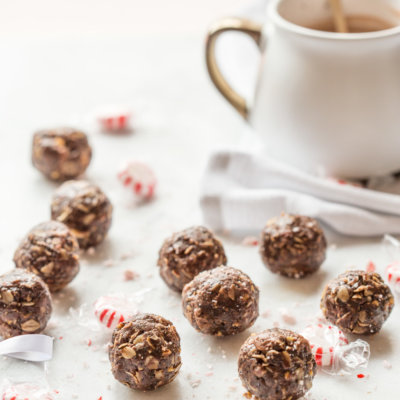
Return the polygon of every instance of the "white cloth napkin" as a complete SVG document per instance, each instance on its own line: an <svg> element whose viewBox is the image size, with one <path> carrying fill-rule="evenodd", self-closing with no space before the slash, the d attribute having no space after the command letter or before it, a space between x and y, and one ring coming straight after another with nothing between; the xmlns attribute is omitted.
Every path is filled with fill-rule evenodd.
<svg viewBox="0 0 400 400"><path fill-rule="evenodd" d="M400 194L400 182L394 177L390 177L370 180L366 187L356 187L351 184L322 177L314 176L255 153L231 149L218 151L211 155L203 179L201 194L201 206L205 224L215 230L226 230L241 233L259 233L268 219L283 212L313 216L339 233L360 236L373 236L387 233L400 234Z"/></svg>

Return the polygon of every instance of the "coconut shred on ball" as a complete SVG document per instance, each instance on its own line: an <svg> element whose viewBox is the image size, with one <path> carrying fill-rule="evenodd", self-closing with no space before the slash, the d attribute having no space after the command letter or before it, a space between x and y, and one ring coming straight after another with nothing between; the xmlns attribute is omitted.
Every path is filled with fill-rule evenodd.
<svg viewBox="0 0 400 400"><path fill-rule="evenodd" d="M227 260L224 249L220 241L215 237L211 231L204 227L200 226L195 226L173 234L172 236L165 240L159 252L158 266L160 267L160 275L169 287L177 291L181 291L186 283L190 282L198 273L226 264Z"/></svg>
<svg viewBox="0 0 400 400"><path fill-rule="evenodd" d="M252 326L259 314L259 291L250 278L240 270L231 267L221 266L208 271L204 271L199 274L189 283L184 288L182 294L182 305L184 314L194 328L203 333L218 336L227 336L236 334L241 332Z"/></svg>
<svg viewBox="0 0 400 400"><path fill-rule="evenodd" d="M44 330L51 315L52 307L50 293L45 283L35 274L20 269L16 269L0 276L0 336L7 338L20 335L40 333Z"/></svg>
<svg viewBox="0 0 400 400"><path fill-rule="evenodd" d="M14 261L17 268L22 268L34 273L41 277L48 286L50 291L54 292L63 288L75 278L79 271L79 247L77 239L72 235L67 226L60 222L56 221L49 221L35 226L21 242L14 255Z"/></svg>
<svg viewBox="0 0 400 400"><path fill-rule="evenodd" d="M354 270L345 272L332 281L325 287L321 300L321 309L326 319L343 330L344 332L362 335L370 335L379 332L383 324L389 316L394 306L394 298L389 287L383 280L379 274L372 272L367 272L360 270Z"/></svg>
<svg viewBox="0 0 400 400"><path fill-rule="evenodd" d="M84 180L72 180L64 183L56 190L51 203L51 215L52 219L63 223L68 226L73 235L77 238L80 248L85 249L96 246L102 242L105 238L111 225L113 208L109 200L102 190L96 185Z"/></svg>
<svg viewBox="0 0 400 400"><path fill-rule="evenodd" d="M116 380L133 389L144 391L150 391L170 383L177 375L181 366L180 347L180 338L173 324L162 317L152 314L137 314L131 319L121 323L114 330L109 350L109 356L113 374Z"/></svg>
<svg viewBox="0 0 400 400"><path fill-rule="evenodd" d="M291 278L302 278L317 271L325 259L326 247L327 246L325 236L317 221L311 217L296 215L282 214L281 216L273 218L268 221L261 235L260 248L260 252L263 262L272 272Z"/></svg>
<svg viewBox="0 0 400 400"><path fill-rule="evenodd" d="M35 133L33 138L32 153L32 161L34 166L48 178L55 181L63 181L76 178L85 172L91 160L92 152L86 134L78 130L70 128L45 129Z"/></svg>
<svg viewBox="0 0 400 400"><path fill-rule="evenodd" d="M293 331L283 329L273 328L249 337L241 347L239 355L238 368L240 379L247 390L259 400L295 400L301 398L312 386L312 382L316 372L316 363L308 340Z"/></svg>

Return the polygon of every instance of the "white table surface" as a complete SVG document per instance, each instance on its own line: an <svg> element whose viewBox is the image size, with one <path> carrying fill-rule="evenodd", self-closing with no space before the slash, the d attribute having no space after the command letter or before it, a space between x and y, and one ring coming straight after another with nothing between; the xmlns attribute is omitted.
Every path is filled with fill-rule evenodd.
<svg viewBox="0 0 400 400"><path fill-rule="evenodd" d="M97 24L90 20L91 33L85 32L85 24L93 9L87 4L79 15L64 5L57 11L49 1L34 2L13 2L0 17L0 168L1 189L0 210L0 273L13 268L12 257L19 240L32 226L49 218L50 198L56 186L43 178L30 164L30 141L33 130L60 124L74 124L88 129L95 156L86 177L99 184L110 197L115 207L113 225L108 238L92 257L83 256L81 272L67 288L54 296L54 315L46 332L56 338L54 358L46 367L0 358L0 381L5 378L29 380L29 376L41 376L64 399L164 399L242 399L244 390L237 378L236 366L238 350L248 335L277 324L284 326L279 310L286 307L296 315L297 323L289 327L299 331L318 310L320 294L326 281L353 265L364 268L368 260L373 260L382 271L390 259L380 243L380 239L361 240L339 237L328 231L331 247L322 269L312 277L296 282L272 275L262 264L256 248L242 246L238 240L223 238L230 265L241 268L251 276L261 291L260 312L264 314L251 329L235 337L220 339L203 336L195 331L182 315L179 296L168 289L160 278L156 267L157 253L163 239L174 231L201 222L198 200L199 182L207 155L214 146L238 142L242 128L241 120L213 89L206 75L203 59L203 43L206 24L222 13L228 2L206 2L194 12L195 2L173 2L169 10L162 1L153 1L144 11L125 2L116 3L131 13L136 24L130 25L126 13L119 13L121 24L115 23L115 8L103 2ZM112 378L105 348L107 334L82 325L92 321L90 307L97 297L116 292L134 296L146 289L139 305L141 310L160 314L172 320L181 335L183 367L177 379L171 384L153 393L143 394L129 390ZM398 392L400 311L396 307L381 333L368 340L371 345L371 361L364 380L352 374L346 378L317 374L309 399L391 399ZM154 168L159 180L156 200L146 205L134 208L124 196L115 177L120 160L145 159ZM115 103L130 103L135 111L135 134L117 137L100 133L87 124L87 116L99 106ZM179 25L177 12L179 6L197 17L192 24ZM143 30L144 20L159 9L154 29ZM130 268L141 276L135 281L124 281L123 272ZM71 318L69 308L77 310L84 305L84 319ZM22 15L21 24L11 23L20 10ZM107 14L112 22L109 36L106 21ZM131 258L120 260L125 253L134 253ZM393 365L391 369L384 368L384 360Z"/></svg>

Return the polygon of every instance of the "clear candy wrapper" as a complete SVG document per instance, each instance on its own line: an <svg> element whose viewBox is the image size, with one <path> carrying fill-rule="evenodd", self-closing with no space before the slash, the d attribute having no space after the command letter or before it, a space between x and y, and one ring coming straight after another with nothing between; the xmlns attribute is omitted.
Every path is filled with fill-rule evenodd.
<svg viewBox="0 0 400 400"><path fill-rule="evenodd" d="M10 358L8 358L2 361L2 371L6 371L0 379L0 400L56 400L60 398L57 391L50 388L47 378L48 374L48 363L29 363ZM21 368L23 362L23 377L21 374Z"/></svg>
<svg viewBox="0 0 400 400"><path fill-rule="evenodd" d="M388 265L385 270L384 277L389 284L394 293L400 296L400 241L394 237L390 235L385 235L383 240L383 244L386 252L389 256L392 261Z"/></svg>
<svg viewBox="0 0 400 400"><path fill-rule="evenodd" d="M70 307L69 311L69 315L71 323L74 325L85 329L85 331L94 333L96 332L100 332L101 328L94 316L92 311L93 307L85 303L77 308Z"/></svg>
<svg viewBox="0 0 400 400"><path fill-rule="evenodd" d="M393 260L400 260L400 241L394 237L388 234L385 234L383 240L383 245L386 252L392 261Z"/></svg>
<svg viewBox="0 0 400 400"><path fill-rule="evenodd" d="M146 294L152 290L150 287L137 292L134 294L129 296L121 294L111 294L99 297L92 305L84 304L77 308L72 308L69 310L70 316L75 325L85 328L86 331L95 332L103 331L102 326L111 329L115 328L118 323L130 318L138 312Z"/></svg>
<svg viewBox="0 0 400 400"><path fill-rule="evenodd" d="M4 379L0 384L0 399L3 400L54 400L59 399L58 391L50 389L47 385L43 384L39 384L35 382L12 382L8 379Z"/></svg>
<svg viewBox="0 0 400 400"><path fill-rule="evenodd" d="M361 368L367 368L370 355L370 348L368 343L360 339L350 342L348 340L341 330L332 325L318 323L310 325L302 331L302 335L309 340L317 365L323 372L333 375L348 375Z"/></svg>
<svg viewBox="0 0 400 400"><path fill-rule="evenodd" d="M400 295L400 262L396 261L388 265L385 272L385 277L394 292L398 295Z"/></svg>

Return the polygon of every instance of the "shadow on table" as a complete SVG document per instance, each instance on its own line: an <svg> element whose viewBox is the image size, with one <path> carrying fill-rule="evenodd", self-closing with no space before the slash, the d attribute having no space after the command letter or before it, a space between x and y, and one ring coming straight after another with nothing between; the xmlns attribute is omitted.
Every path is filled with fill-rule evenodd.
<svg viewBox="0 0 400 400"><path fill-rule="evenodd" d="M329 229L326 231L324 231L326 234L328 244L328 248L333 245L338 248L342 248L379 243L382 239L382 236L370 236L362 237L346 235L337 233Z"/></svg>
<svg viewBox="0 0 400 400"><path fill-rule="evenodd" d="M82 261L91 266L104 265L108 261L113 261L113 257L115 257L116 252L116 248L111 238L107 237L103 243L96 247L90 248L91 249L81 251L80 258Z"/></svg>
<svg viewBox="0 0 400 400"><path fill-rule="evenodd" d="M392 337L388 331L384 327L379 333L372 336L366 336L361 338L367 341L370 345L371 359L377 358L381 358L393 354L393 348Z"/></svg>
<svg viewBox="0 0 400 400"><path fill-rule="evenodd" d="M115 383L112 387L111 391L113 394L113 398L117 399L136 400L140 400L149 399L154 400L177 399L183 399L182 389L178 374L177 378L172 382L154 391L146 392L142 392L130 389L127 387L115 381Z"/></svg>
<svg viewBox="0 0 400 400"><path fill-rule="evenodd" d="M320 266L322 267L315 273L311 275L301 279L293 279L282 276L276 275L267 280L265 280L264 284L260 288L260 290L268 292L268 288L272 285L275 287L279 286L283 290L281 291L295 292L299 294L307 295L317 293L321 293L324 286L328 280L328 272L324 270L324 266Z"/></svg>
<svg viewBox="0 0 400 400"><path fill-rule="evenodd" d="M240 348L244 342L252 333L256 333L254 327L243 332L233 336L220 338L211 336L204 336L204 347L212 349L212 353L219 355L223 358L227 360L234 360L236 363Z"/></svg>
<svg viewBox="0 0 400 400"><path fill-rule="evenodd" d="M64 315L68 314L71 307L74 308L78 307L82 303L78 292L74 288L69 286L70 287L66 287L60 291L52 294L52 296L54 307L57 311L57 313Z"/></svg>

